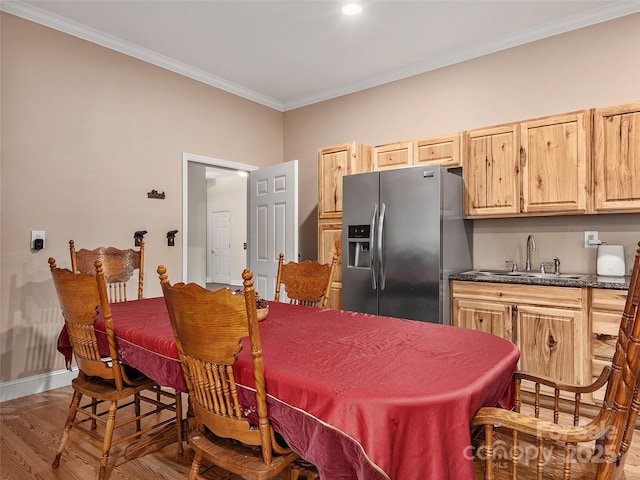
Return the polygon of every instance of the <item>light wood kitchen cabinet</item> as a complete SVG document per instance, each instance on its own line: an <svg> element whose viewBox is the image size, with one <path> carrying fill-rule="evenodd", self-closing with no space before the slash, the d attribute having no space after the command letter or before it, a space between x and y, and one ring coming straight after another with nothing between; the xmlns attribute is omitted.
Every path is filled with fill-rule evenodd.
<svg viewBox="0 0 640 480"><path fill-rule="evenodd" d="M593 208L594 213L621 213L640 212L640 101L628 104L594 109L593 195L594 203Z"/></svg>
<svg viewBox="0 0 640 480"><path fill-rule="evenodd" d="M463 143L463 175L465 183L465 214L469 217L511 217L515 216L587 213L588 185L588 175L590 164L590 119L589 110L573 113L553 116L490 128L465 132Z"/></svg>
<svg viewBox="0 0 640 480"><path fill-rule="evenodd" d="M521 212L526 213L583 214L587 212L588 185L588 174L590 154L591 122L589 110L576 113L552 116L521 123L521 161L522 197Z"/></svg>
<svg viewBox="0 0 640 480"><path fill-rule="evenodd" d="M342 227L341 223L324 223L319 225L318 252L318 262L326 264L331 263L334 252L340 254L341 248ZM337 309L341 309L342 266L342 256L339 254L338 261L335 267L333 277L328 308Z"/></svg>
<svg viewBox="0 0 640 480"><path fill-rule="evenodd" d="M319 183L319 194L318 211L319 219L342 219L342 177L346 175L371 171L371 150L368 146L355 142L350 142L343 144L322 148L318 151L319 169L318 173Z"/></svg>
<svg viewBox="0 0 640 480"><path fill-rule="evenodd" d="M547 376L562 382L585 385L591 382L591 372L589 348L589 333L587 323L587 289L583 288L459 281L451 281L451 321L452 325L489 332L510 340L517 345L521 353L519 369L535 374ZM522 388L527 389L531 387L524 383Z"/></svg>
<svg viewBox="0 0 640 480"><path fill-rule="evenodd" d="M401 142L373 147L373 158L374 170L385 170L408 166L423 165L441 165L447 168L461 167L461 134L453 134L427 138L406 142Z"/></svg>
<svg viewBox="0 0 640 480"><path fill-rule="evenodd" d="M350 142L319 149L318 153L319 175L318 230L318 260L322 263L330 263L334 252L339 254L338 262L334 271L334 276L330 293L329 308L341 309L341 280L342 270L341 261L342 207L343 191L342 179L344 175L367 172L372 170L371 155L371 147L357 142Z"/></svg>
<svg viewBox="0 0 640 480"><path fill-rule="evenodd" d="M448 168L457 167L461 167L461 134L454 134L428 138L415 141L414 154L414 165L429 164L438 164Z"/></svg>
<svg viewBox="0 0 640 480"><path fill-rule="evenodd" d="M463 142L463 152L464 210L466 215L471 217L494 216L516 216L520 211L520 183L519 172L520 166L519 153L520 143L518 126L514 124L465 132Z"/></svg>
<svg viewBox="0 0 640 480"><path fill-rule="evenodd" d="M487 302L475 300L468 300L464 298L456 298L454 301L454 307L452 310L452 324L461 327L481 331L499 336L514 343L513 332L513 314L512 305L493 302ZM461 294L458 290L457 294Z"/></svg>
<svg viewBox="0 0 640 480"><path fill-rule="evenodd" d="M619 327L627 295L627 290L593 289L591 297L591 320L592 368L593 381L599 376L605 366L611 364L618 336ZM593 393L593 397L596 402L603 402L605 387Z"/></svg>
<svg viewBox="0 0 640 480"><path fill-rule="evenodd" d="M373 169L376 171L393 169L406 166L409 166L413 164L413 150L414 146L412 142L401 142L373 147Z"/></svg>

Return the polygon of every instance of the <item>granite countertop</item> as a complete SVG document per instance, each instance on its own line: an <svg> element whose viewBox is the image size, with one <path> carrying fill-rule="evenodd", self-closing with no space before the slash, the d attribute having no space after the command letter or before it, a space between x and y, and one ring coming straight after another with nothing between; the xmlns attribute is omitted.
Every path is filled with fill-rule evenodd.
<svg viewBox="0 0 640 480"><path fill-rule="evenodd" d="M503 275L489 275L480 272L485 272L488 270L477 269L449 275L449 279L455 280L500 283L535 285L541 285L567 287L586 287L606 289L628 290L630 282L630 275L622 277L600 276L593 274L576 275L577 278L555 277L552 273L542 277L512 276L507 272Z"/></svg>

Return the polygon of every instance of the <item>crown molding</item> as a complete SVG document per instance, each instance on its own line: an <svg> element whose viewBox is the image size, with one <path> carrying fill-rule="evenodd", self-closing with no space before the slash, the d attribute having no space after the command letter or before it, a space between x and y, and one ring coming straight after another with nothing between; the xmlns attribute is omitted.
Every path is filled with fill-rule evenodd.
<svg viewBox="0 0 640 480"><path fill-rule="evenodd" d="M241 97L283 112L283 105L281 101L244 87L150 50L122 40L116 37L59 16L17 0L5 0L0 3L0 10L20 17L25 19L102 46L195 80Z"/></svg>
<svg viewBox="0 0 640 480"><path fill-rule="evenodd" d="M270 97L146 49L32 6L19 0L5 0L0 3L0 10L91 42L160 67L279 111L284 112L346 95L448 66L485 55L625 16L640 12L640 2L636 0L628 0L618 1L603 7L552 22L533 28L476 45L472 48L456 51L346 85L283 101Z"/></svg>
<svg viewBox="0 0 640 480"><path fill-rule="evenodd" d="M431 71L458 63L546 38L640 12L640 1L634 0L629 1L624 0L577 15L551 22L510 35L491 40L477 45L472 48L456 51L375 76L370 77L339 88L327 90L309 95L284 101L283 106L284 111L299 108L363 90Z"/></svg>

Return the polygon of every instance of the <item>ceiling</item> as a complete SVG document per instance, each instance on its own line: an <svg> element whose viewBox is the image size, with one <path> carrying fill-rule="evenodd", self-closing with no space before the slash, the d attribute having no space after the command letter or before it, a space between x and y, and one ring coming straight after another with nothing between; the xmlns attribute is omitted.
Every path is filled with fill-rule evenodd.
<svg viewBox="0 0 640 480"><path fill-rule="evenodd" d="M281 0L100 0L1 0L0 8L5 11L113 49L179 73L281 111L285 111L411 76L476 57L640 11L640 0L597 1L585 0L469 0L360 0L363 10L359 16L345 16L340 9L347 1Z"/></svg>

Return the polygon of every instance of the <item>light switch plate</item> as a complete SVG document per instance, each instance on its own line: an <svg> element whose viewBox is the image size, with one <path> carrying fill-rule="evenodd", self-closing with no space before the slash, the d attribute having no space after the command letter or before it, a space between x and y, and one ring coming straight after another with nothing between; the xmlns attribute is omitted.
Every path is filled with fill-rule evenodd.
<svg viewBox="0 0 640 480"><path fill-rule="evenodd" d="M597 248L600 243L601 243L598 238L598 231L585 231L584 234L584 248Z"/></svg>

